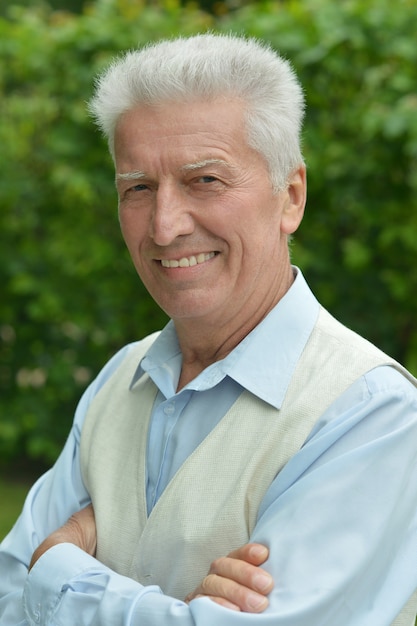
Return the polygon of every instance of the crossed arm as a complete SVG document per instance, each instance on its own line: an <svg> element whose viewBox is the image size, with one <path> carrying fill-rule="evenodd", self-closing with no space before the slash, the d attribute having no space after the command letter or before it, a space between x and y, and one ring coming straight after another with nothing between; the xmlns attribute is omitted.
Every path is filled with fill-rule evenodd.
<svg viewBox="0 0 417 626"><path fill-rule="evenodd" d="M123 614L128 624L185 626L241 623L243 619L252 623L321 626L334 623L353 626L361 621L383 625L391 624L417 587L415 556L417 549L416 517L417 475L415 444L417 433L417 406L414 389L411 393L398 378L386 370L366 377L367 387L376 391L368 399L357 386L333 407L328 419L286 466L271 485L259 511L258 520L250 539L252 543L214 562L200 585L186 597L188 605L163 594L154 586L143 586L111 571L90 557L95 551L95 528L93 510L88 508L77 513L62 527L48 535L53 527L58 527L72 511L78 511L90 501L77 469L77 447L74 432L54 469L33 487L17 525L0 546L0 623L25 625L35 623L39 615L43 624L74 623L74 613L80 609L79 625L112 623ZM262 589L259 584L263 568L273 576L276 585ZM33 570L27 579L27 567L31 554ZM262 598L258 606L253 603L253 592ZM270 555L266 564L267 553L259 544L269 545ZM354 389L359 393L357 403L351 402ZM42 543L35 551L37 536Z"/></svg>
<svg viewBox="0 0 417 626"><path fill-rule="evenodd" d="M213 562L207 575L196 589L188 594L184 600L188 603L197 597L208 596L216 603L233 610L254 613L262 612L268 605L267 595L273 587L272 576L259 567L266 561L268 554L268 549L260 544L248 544ZM96 528L93 508L91 504L85 508L71 516L66 523L47 537L34 552L29 567L29 571L45 552L59 543L71 543L77 546L91 556L95 556L96 550Z"/></svg>

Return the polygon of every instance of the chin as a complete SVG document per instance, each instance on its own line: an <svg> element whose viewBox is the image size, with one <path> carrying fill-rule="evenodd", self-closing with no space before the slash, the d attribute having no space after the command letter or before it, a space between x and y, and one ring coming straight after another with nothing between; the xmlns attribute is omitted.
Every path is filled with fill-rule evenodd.
<svg viewBox="0 0 417 626"><path fill-rule="evenodd" d="M177 306L173 306L171 301L171 303L164 307L160 305L168 316L175 321L176 320L189 320L191 321L205 318L209 315L213 313L213 305L209 306L209 302L205 307L201 302L197 305L178 304Z"/></svg>
<svg viewBox="0 0 417 626"><path fill-rule="evenodd" d="M171 319L197 319L208 315L215 311L214 302L208 290L197 290L199 291L187 293L183 291L176 294L164 294L152 295L159 306Z"/></svg>

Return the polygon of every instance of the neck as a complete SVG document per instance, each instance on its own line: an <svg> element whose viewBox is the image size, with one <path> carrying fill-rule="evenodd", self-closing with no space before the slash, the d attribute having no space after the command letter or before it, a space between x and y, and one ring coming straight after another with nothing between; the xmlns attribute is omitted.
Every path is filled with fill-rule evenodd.
<svg viewBox="0 0 417 626"><path fill-rule="evenodd" d="M208 319L204 317L196 319L174 320L182 355L182 368L177 390L182 388L208 366L226 357L269 313L289 289L294 280L291 266L290 271L283 276L278 289L267 293L263 300L249 303L242 307L240 315L232 317L228 320Z"/></svg>

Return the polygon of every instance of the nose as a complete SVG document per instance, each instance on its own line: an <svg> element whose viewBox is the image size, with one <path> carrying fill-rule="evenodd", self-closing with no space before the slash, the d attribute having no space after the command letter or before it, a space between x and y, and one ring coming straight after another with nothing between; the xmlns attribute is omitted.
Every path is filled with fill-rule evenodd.
<svg viewBox="0 0 417 626"><path fill-rule="evenodd" d="M194 230L194 220L190 204L190 200L185 193L173 185L160 185L155 195L154 205L149 228L149 235L158 246L165 246L170 245L177 237L191 234Z"/></svg>

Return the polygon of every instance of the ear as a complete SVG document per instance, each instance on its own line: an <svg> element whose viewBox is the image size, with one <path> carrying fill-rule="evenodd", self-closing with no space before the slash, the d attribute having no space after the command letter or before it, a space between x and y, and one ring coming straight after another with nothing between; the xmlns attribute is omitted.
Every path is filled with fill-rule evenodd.
<svg viewBox="0 0 417 626"><path fill-rule="evenodd" d="M306 200L306 190L307 186L306 179L306 169L303 164L291 173L287 184L287 188L284 193L286 194L282 212L281 225L281 230L285 235L290 235L296 231L302 221Z"/></svg>

